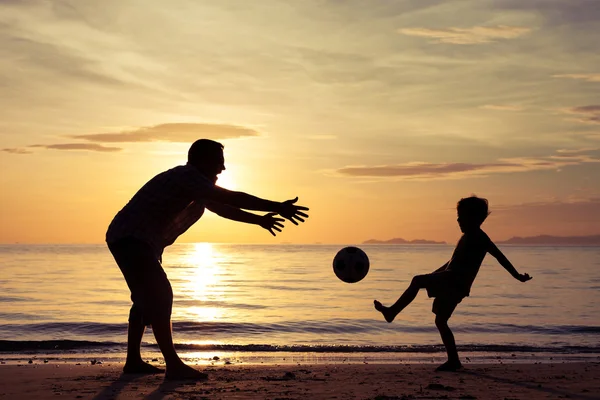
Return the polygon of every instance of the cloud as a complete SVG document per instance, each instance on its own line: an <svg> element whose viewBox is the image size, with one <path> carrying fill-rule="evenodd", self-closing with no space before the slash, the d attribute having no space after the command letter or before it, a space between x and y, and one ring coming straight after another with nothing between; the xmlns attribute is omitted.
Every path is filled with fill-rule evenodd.
<svg viewBox="0 0 600 400"><path fill-rule="evenodd" d="M506 111L520 111L524 109L524 107L516 105L499 105L490 104L481 106L479 108L491 110Z"/></svg>
<svg viewBox="0 0 600 400"><path fill-rule="evenodd" d="M569 114L581 116L578 118L573 119L579 122L590 124L600 124L600 105L589 105L585 106L581 106L562 109L562 112Z"/></svg>
<svg viewBox="0 0 600 400"><path fill-rule="evenodd" d="M558 78L565 78L582 80L590 82L600 82L600 73L591 73L587 74L567 74L553 75L553 77Z"/></svg>
<svg viewBox="0 0 600 400"><path fill-rule="evenodd" d="M585 148L581 149L560 149L556 151L556 152L560 154L577 155L589 154L591 152L600 150L600 148Z"/></svg>
<svg viewBox="0 0 600 400"><path fill-rule="evenodd" d="M441 176L480 170L487 170L504 167L514 166L515 165L501 163L495 164L480 164L458 163L420 163L417 162L413 163L366 167L345 167L338 170L340 174L351 176L384 177L403 177L418 176L422 177L433 176Z"/></svg>
<svg viewBox="0 0 600 400"><path fill-rule="evenodd" d="M600 163L600 156L595 149L581 149L577 150L563 150L547 157L525 157L501 159L494 163L433 163L415 162L393 165L371 166L350 166L337 169L336 173L343 176L409 180L456 179L463 179L471 177L486 176L491 174L559 169L565 166L589 163Z"/></svg>
<svg viewBox="0 0 600 400"><path fill-rule="evenodd" d="M240 126L224 124L190 123L166 123L152 126L112 133L101 133L69 136L72 138L85 140L95 142L112 143L161 141L190 143L200 138L206 138L218 140L247 137L252 137L259 136L260 133L250 128Z"/></svg>
<svg viewBox="0 0 600 400"><path fill-rule="evenodd" d="M1 151L14 154L29 154L32 152L22 148L2 148Z"/></svg>
<svg viewBox="0 0 600 400"><path fill-rule="evenodd" d="M101 152L115 152L123 150L117 147L112 147L104 146L96 144L80 143L68 143L64 144L55 144L45 145L41 144L31 145L27 147L61 150L81 150Z"/></svg>
<svg viewBox="0 0 600 400"><path fill-rule="evenodd" d="M423 37L436 39L432 43L442 43L466 45L467 44L482 44L504 39L513 39L529 33L532 29L525 27L498 25L500 26L476 26L469 28L461 28L455 27L444 29L412 28L407 28L399 29L398 32L405 35Z"/></svg>

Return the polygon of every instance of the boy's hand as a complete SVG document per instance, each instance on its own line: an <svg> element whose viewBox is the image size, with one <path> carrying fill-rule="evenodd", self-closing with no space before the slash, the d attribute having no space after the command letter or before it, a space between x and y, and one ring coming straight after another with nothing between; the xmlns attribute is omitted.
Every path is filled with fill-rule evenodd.
<svg viewBox="0 0 600 400"><path fill-rule="evenodd" d="M298 201L298 196L296 198L282 202L279 214L286 219L290 221L296 225L298 225L297 221L304 222L304 218L308 218L308 215L301 211L306 211L310 209L303 206L298 206L294 204Z"/></svg>
<svg viewBox="0 0 600 400"><path fill-rule="evenodd" d="M284 226L282 223L285 219L274 217L275 213L268 213L260 218L260 226L265 229L269 231L274 237L277 234L273 230L280 232Z"/></svg>
<svg viewBox="0 0 600 400"><path fill-rule="evenodd" d="M525 273L526 274L519 274L517 278L520 282L525 282L532 279L532 278L529 274Z"/></svg>

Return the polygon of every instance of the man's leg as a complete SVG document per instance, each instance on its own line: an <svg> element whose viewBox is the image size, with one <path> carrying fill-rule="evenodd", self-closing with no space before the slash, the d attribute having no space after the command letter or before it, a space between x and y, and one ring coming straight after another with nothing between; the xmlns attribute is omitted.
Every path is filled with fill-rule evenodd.
<svg viewBox="0 0 600 400"><path fill-rule="evenodd" d="M413 277L411 283L405 291L395 303L390 307L383 306L379 301L375 300L374 301L375 308L382 313L387 322L391 323L396 316L400 312L413 301L421 288L425 288L429 284L435 280L440 279L437 277L433 277L434 274L428 274L424 275L420 275Z"/></svg>
<svg viewBox="0 0 600 400"><path fill-rule="evenodd" d="M146 327L138 310L133 305L130 315L128 327L127 358L123 370L126 373L134 373L151 374L165 372L163 370L143 361L141 354L141 341Z"/></svg>
<svg viewBox="0 0 600 400"><path fill-rule="evenodd" d="M161 267L159 274L152 277L152 280L147 288L147 296L145 303L152 322L152 329L158 345L165 360L166 366L166 378L175 380L182 379L189 379L200 380L205 379L209 376L187 365L181 360L176 351L173 342L172 331L171 314L173 299L173 292L169 281Z"/></svg>
<svg viewBox="0 0 600 400"><path fill-rule="evenodd" d="M146 248L147 246L138 241L131 238L127 238L108 245L109 248L124 277L131 292L131 298L133 305L130 311L129 318L127 344L127 356L123 371L125 373L145 374L160 373L164 371L143 361L141 357L141 343L145 328L141 309L135 304L140 295L139 285L142 279L144 266L147 262Z"/></svg>
<svg viewBox="0 0 600 400"><path fill-rule="evenodd" d="M131 321L130 319L128 326L127 360L126 364L130 363L134 364L142 360L141 355L141 343L146 326L140 321Z"/></svg>
<svg viewBox="0 0 600 400"><path fill-rule="evenodd" d="M165 377L172 380L191 379L198 380L207 379L208 375L197 370L185 364L180 358L176 352L172 337L172 333L171 322L169 317L160 316L155 319L152 325L152 329L158 345L164 357L166 365L166 373Z"/></svg>
<svg viewBox="0 0 600 400"><path fill-rule="evenodd" d="M435 299L441 303L437 308L435 303L434 306L434 311L436 314L435 324L439 331L444 345L447 351L448 361L437 368L436 371L455 371L463 367L459 359L454 337L454 336L448 325L448 321L457 304L449 300Z"/></svg>

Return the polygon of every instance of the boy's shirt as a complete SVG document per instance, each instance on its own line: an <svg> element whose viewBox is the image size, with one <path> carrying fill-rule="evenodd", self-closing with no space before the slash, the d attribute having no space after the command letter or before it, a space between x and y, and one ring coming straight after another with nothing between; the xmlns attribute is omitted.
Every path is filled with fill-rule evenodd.
<svg viewBox="0 0 600 400"><path fill-rule="evenodd" d="M491 240L483 230L479 229L475 231L464 233L458 242L446 269L446 271L450 271L454 272L461 294L465 296L469 296L471 287L479 270L485 256L488 250Z"/></svg>

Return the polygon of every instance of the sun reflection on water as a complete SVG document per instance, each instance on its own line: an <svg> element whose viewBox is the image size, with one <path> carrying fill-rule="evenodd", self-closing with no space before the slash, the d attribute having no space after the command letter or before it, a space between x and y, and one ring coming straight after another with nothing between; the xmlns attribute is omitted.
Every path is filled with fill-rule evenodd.
<svg viewBox="0 0 600 400"><path fill-rule="evenodd" d="M211 243L196 243L185 257L186 273L182 276L185 296L186 294L186 300L191 300L200 303L187 307L183 312L188 319L199 321L210 321L220 319L223 313L222 308L201 304L205 302L219 301L223 299L224 293L222 287L222 277L224 273L222 265L226 256L218 251Z"/></svg>

